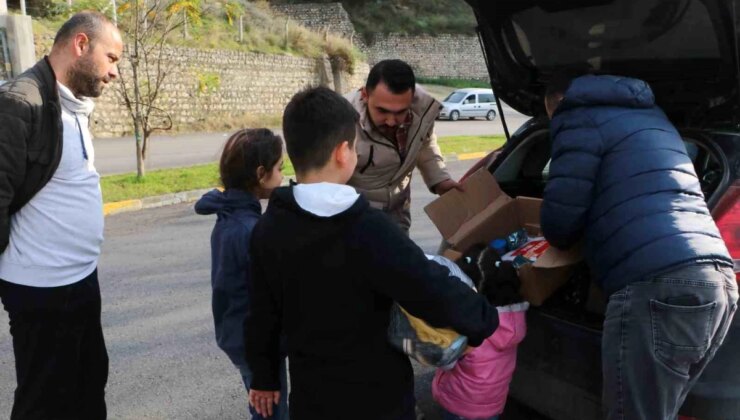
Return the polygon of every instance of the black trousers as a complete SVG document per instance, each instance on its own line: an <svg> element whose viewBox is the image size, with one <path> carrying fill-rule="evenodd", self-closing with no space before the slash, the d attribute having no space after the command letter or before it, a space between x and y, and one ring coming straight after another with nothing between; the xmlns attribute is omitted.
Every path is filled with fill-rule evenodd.
<svg viewBox="0 0 740 420"><path fill-rule="evenodd" d="M0 280L0 297L9 317L15 357L17 382L11 420L41 419L46 420L97 420L106 418L105 390L108 374L108 358L101 325L101 299L96 269L91 275L76 283L64 287L44 288L23 286Z"/></svg>

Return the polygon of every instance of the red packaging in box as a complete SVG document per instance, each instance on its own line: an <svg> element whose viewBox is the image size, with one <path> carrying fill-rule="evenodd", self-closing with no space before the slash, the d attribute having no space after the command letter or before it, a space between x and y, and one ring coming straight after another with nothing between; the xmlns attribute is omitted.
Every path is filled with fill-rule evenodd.
<svg viewBox="0 0 740 420"><path fill-rule="evenodd" d="M514 261L516 257L520 256L532 262L534 262L549 249L549 244L543 236L531 239L521 247L506 254L500 258L504 261Z"/></svg>

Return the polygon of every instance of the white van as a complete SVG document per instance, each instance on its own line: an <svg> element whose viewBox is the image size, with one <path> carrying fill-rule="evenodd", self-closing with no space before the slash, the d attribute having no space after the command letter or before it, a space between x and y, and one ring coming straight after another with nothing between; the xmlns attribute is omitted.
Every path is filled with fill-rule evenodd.
<svg viewBox="0 0 740 420"><path fill-rule="evenodd" d="M452 121L456 121L463 118L473 119L477 117L485 118L490 121L495 119L496 115L496 100L494 95L492 89L467 88L455 90L442 102L443 108L439 114L439 118L448 119Z"/></svg>

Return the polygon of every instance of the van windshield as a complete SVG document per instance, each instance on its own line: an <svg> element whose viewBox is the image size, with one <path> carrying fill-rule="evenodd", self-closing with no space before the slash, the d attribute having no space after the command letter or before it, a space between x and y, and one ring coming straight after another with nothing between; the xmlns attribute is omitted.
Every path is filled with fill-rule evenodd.
<svg viewBox="0 0 740 420"><path fill-rule="evenodd" d="M467 93L459 92L454 92L448 96L443 102L458 103L462 101L465 97Z"/></svg>

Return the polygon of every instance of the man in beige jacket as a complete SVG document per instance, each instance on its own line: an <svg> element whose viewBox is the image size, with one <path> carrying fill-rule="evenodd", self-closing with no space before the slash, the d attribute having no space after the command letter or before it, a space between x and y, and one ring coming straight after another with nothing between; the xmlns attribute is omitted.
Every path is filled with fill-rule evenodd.
<svg viewBox="0 0 740 420"><path fill-rule="evenodd" d="M385 60L378 63L371 69L365 87L346 96L360 115L356 143L358 162L354 174L348 183L368 199L373 207L383 209L407 234L411 225L410 208L410 184L413 168L418 167L426 184L433 193L441 195L453 188L460 188L459 184L452 180L446 169L434 132L434 124L442 105L416 85L414 72L408 64L400 60Z"/></svg>

